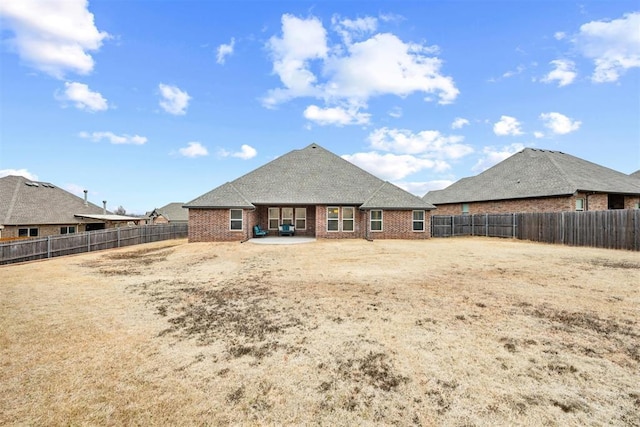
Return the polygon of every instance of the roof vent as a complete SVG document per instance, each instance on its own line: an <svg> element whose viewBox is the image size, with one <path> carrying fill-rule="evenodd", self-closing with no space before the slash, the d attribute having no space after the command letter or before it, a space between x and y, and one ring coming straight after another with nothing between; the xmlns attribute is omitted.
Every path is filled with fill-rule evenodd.
<svg viewBox="0 0 640 427"><path fill-rule="evenodd" d="M27 182L29 181L25 182L26 185L34 187L39 187L39 184L35 182Z"/></svg>

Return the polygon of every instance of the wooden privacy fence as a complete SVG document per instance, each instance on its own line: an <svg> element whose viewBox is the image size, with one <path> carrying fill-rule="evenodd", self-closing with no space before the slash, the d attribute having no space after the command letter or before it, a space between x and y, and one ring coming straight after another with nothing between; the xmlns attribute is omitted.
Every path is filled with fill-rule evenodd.
<svg viewBox="0 0 640 427"><path fill-rule="evenodd" d="M187 237L188 228L187 224L164 224L162 225L149 225L133 227L128 227L100 230L74 234L59 235L0 243L0 265L5 264L49 258L92 251L108 249L153 242Z"/></svg>
<svg viewBox="0 0 640 427"><path fill-rule="evenodd" d="M576 212L492 214L460 215L456 216L431 216L431 229L433 237L472 236L506 237L550 243L592 247L640 251L640 210L617 210Z"/></svg>

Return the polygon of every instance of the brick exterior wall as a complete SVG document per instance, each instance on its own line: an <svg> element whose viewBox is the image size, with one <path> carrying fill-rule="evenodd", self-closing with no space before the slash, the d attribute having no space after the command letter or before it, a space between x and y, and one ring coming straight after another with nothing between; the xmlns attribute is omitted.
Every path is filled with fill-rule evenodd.
<svg viewBox="0 0 640 427"><path fill-rule="evenodd" d="M247 221L256 221L255 217L257 213L243 210L243 230L230 230L230 209L196 209L190 208L189 213L188 242L234 241L241 241L248 238L247 229Z"/></svg>
<svg viewBox="0 0 640 427"><path fill-rule="evenodd" d="M576 210L576 199L584 199L584 210L595 211L608 209L608 195L599 193L594 194L578 193L576 195L563 197L554 197L523 199L505 200L481 202L470 202L468 214L486 214L541 212L564 212ZM436 210L431 213L435 215L459 215L463 214L462 207L462 203L455 203L453 204L438 204ZM629 196L625 198L625 209L632 209L640 200L640 196Z"/></svg>
<svg viewBox="0 0 640 427"><path fill-rule="evenodd" d="M430 238L430 223L431 211L425 211L425 230L421 232L412 232L413 216L413 211L383 211L383 231L367 233L369 213L358 209L354 205L354 231L327 231L327 205L320 205L316 206L306 206L307 218L307 230L296 230L295 235L331 239L354 238L390 239L425 239ZM253 210L243 210L243 231L230 230L230 214L229 209L189 209L189 242L234 241L242 241L253 236L253 225L260 225L263 229L268 230L268 206L260 206ZM277 231L271 230L270 233L276 235ZM342 220L342 208L339 215Z"/></svg>
<svg viewBox="0 0 640 427"><path fill-rule="evenodd" d="M19 229L26 228L28 229L33 228L38 228L38 237L43 237L60 235L60 227L76 227L76 233L81 233L86 231L86 223L75 224L59 224L51 225L53 224L37 225L23 225L17 226L5 225L4 229L0 230L0 239L13 239L19 237ZM107 229L125 226L127 226L127 223L117 222L106 222L104 228Z"/></svg>

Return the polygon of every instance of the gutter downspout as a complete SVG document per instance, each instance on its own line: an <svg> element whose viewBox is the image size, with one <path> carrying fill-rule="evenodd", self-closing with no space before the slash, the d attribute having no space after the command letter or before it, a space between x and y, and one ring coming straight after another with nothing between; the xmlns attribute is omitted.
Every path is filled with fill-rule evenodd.
<svg viewBox="0 0 640 427"><path fill-rule="evenodd" d="M373 240L370 236L370 214L371 210L365 210L366 223L365 228L365 239L370 242L373 242Z"/></svg>

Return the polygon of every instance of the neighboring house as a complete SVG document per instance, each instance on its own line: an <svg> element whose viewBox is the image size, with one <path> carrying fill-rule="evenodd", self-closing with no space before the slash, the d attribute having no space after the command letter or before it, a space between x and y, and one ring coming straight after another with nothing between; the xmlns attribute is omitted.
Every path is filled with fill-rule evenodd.
<svg viewBox="0 0 640 427"><path fill-rule="evenodd" d="M437 206L437 215L452 215L489 213L585 211L616 209L637 209L640 202L640 182L628 175L558 151L526 148L476 176L462 179L442 190L432 191L426 194L422 199Z"/></svg>
<svg viewBox="0 0 640 427"><path fill-rule="evenodd" d="M180 202L174 202L160 208L155 208L154 210L147 214L149 224L172 224L181 223L185 224L188 223L188 209L183 207L184 203Z"/></svg>
<svg viewBox="0 0 640 427"><path fill-rule="evenodd" d="M639 180L640 180L640 170L637 171L630 174L630 176L631 176Z"/></svg>
<svg viewBox="0 0 640 427"><path fill-rule="evenodd" d="M297 236L312 236L320 238L352 238L385 239L389 238L422 239L430 237L430 212L434 206L396 186L378 178L316 144L312 144L303 149L292 151L231 182L226 183L184 205L189 211L189 242L216 241L242 241L252 237L253 227L257 225L277 236L279 226L285 224L293 226Z"/></svg>
<svg viewBox="0 0 640 427"><path fill-rule="evenodd" d="M36 237L83 232L126 225L130 222L138 222L139 218L110 214L105 207L100 207L87 201L85 192L85 198L78 197L48 182L33 181L21 176L8 176L0 178L0 239Z"/></svg>

